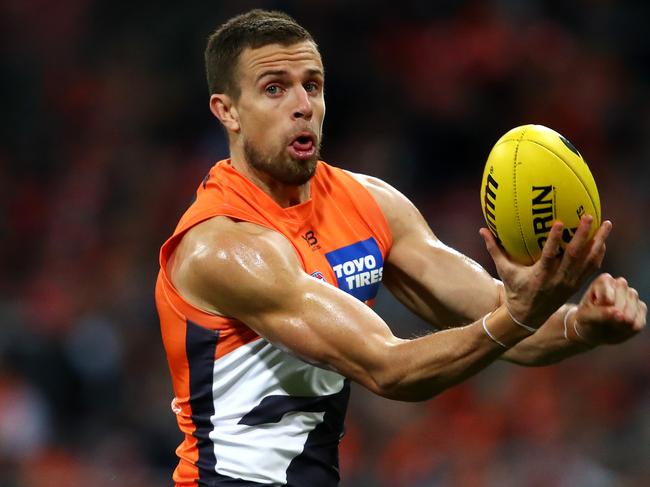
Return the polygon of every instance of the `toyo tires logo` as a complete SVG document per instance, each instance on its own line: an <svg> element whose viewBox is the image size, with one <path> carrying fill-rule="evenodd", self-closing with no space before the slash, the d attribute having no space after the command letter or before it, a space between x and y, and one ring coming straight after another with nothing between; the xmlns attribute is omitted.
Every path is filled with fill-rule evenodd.
<svg viewBox="0 0 650 487"><path fill-rule="evenodd" d="M338 287L362 301L366 301L375 297L382 279L384 261L375 239L371 238L331 251L325 255L337 279Z"/></svg>

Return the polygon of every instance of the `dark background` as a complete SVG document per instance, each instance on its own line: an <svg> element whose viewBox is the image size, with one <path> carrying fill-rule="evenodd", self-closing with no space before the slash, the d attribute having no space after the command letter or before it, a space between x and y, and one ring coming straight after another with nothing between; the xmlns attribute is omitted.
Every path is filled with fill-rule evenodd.
<svg viewBox="0 0 650 487"><path fill-rule="evenodd" d="M580 149L598 182L604 216L615 222L603 270L626 277L646 301L650 298L650 245L648 241L650 202L650 50L647 2L506 0L450 2L291 1L154 2L3 0L0 4L1 127L0 132L0 487L169 485L180 435L170 408L172 393L153 301L158 247L170 233L210 165L228 154L224 134L209 111L202 61L206 37L225 19L253 7L285 9L313 33L325 61L327 110L323 158L334 165L384 178L414 200L440 239L494 270L477 232L482 223L478 193L483 164L492 145L507 129L526 123L541 123L560 131ZM647 333L621 346L604 348L551 367L530 369L500 363L426 404L396 403L355 388L341 455L343 487L508 486L650 486L650 344ZM376 308L400 336L411 336L424 328L385 294Z"/></svg>

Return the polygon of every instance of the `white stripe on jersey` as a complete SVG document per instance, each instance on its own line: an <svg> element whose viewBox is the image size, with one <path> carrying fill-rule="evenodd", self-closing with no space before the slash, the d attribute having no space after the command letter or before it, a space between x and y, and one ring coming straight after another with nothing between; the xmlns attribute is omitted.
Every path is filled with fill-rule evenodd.
<svg viewBox="0 0 650 487"><path fill-rule="evenodd" d="M282 351L262 338L234 350L214 362L213 398L215 415L210 420L215 427L209 436L213 443L217 461L216 472L231 477L272 485L282 485L286 483L286 472L292 460L302 452L309 433L323 421L324 412L293 412L285 414L279 422L253 426L237 423L266 397L271 395L315 397L339 393L344 385L344 376L310 365Z"/></svg>

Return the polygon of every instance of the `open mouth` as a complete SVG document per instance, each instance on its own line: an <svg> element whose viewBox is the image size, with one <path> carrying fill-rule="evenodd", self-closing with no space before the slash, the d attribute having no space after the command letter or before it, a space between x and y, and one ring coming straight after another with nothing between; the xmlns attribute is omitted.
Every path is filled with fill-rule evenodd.
<svg viewBox="0 0 650 487"><path fill-rule="evenodd" d="M294 137L289 145L289 149L293 156L299 159L308 159L312 157L316 150L316 138L314 134L310 132L301 132Z"/></svg>
<svg viewBox="0 0 650 487"><path fill-rule="evenodd" d="M298 149L303 150L307 150L314 145L315 141L314 135L310 133L306 132L299 134L292 140L291 145Z"/></svg>

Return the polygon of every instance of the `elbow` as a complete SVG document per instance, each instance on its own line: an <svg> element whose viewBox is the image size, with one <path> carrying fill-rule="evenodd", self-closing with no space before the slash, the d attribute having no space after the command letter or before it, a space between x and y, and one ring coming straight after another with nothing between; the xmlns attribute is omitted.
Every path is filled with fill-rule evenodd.
<svg viewBox="0 0 650 487"><path fill-rule="evenodd" d="M387 360L386 363L376 369L370 375L366 384L362 384L372 392L382 397L393 400L408 402L419 402L428 400L434 397L445 389L435 378L429 378L426 380L418 380L414 375L409 373L406 364Z"/></svg>
<svg viewBox="0 0 650 487"><path fill-rule="evenodd" d="M428 400L434 397L444 390L444 388L437 387L431 383L425 384L410 383L395 377L390 374L375 379L370 390L380 396L392 400L407 402L420 402Z"/></svg>
<svg viewBox="0 0 650 487"><path fill-rule="evenodd" d="M388 399L407 402L417 402L429 400L453 384L445 382L443 374L424 371L422 365L416 356L409 352L412 343L408 340L394 338L391 340L383 341L380 345L371 349L373 353L367 353L365 361L356 363L354 367L348 370L348 376L375 394Z"/></svg>
<svg viewBox="0 0 650 487"><path fill-rule="evenodd" d="M371 373L367 384L362 384L372 392L384 398L395 400L401 400L401 382L398 376L389 370L378 370Z"/></svg>

